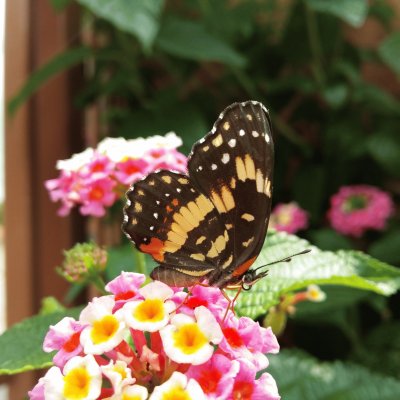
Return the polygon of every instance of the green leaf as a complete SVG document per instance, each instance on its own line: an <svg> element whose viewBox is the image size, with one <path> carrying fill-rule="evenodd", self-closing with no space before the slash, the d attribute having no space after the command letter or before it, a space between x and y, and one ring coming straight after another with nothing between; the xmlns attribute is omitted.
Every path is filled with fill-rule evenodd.
<svg viewBox="0 0 400 400"><path fill-rule="evenodd" d="M302 302L296 305L296 312L293 317L296 319L312 319L312 317L320 314L327 316L331 313L348 308L368 298L372 293L363 290L342 286L331 286L327 285L322 288L326 295L326 300L320 303L314 302Z"/></svg>
<svg viewBox="0 0 400 400"><path fill-rule="evenodd" d="M55 324L60 321L63 317L68 316L78 318L81 308L73 308L65 311L44 315L34 316L14 325L0 336L0 374L14 374L31 370L45 368L52 365L53 353L45 353L42 349L43 340L50 326Z"/></svg>
<svg viewBox="0 0 400 400"><path fill-rule="evenodd" d="M246 61L244 57L226 43L206 30L205 26L197 22L186 21L175 18L168 18L162 26L157 39L157 44L160 49L172 55L195 61L216 61L240 68L245 67Z"/></svg>
<svg viewBox="0 0 400 400"><path fill-rule="evenodd" d="M325 100L332 108L337 109L343 106L345 103L347 99L349 90L348 88L349 87L344 84L334 84L336 85L329 86L324 89L323 93L322 93Z"/></svg>
<svg viewBox="0 0 400 400"><path fill-rule="evenodd" d="M106 1L102 0L76 0L82 5L86 7L96 15L108 21L120 30L133 34L140 42L145 50L149 50L152 46L159 30L159 21L164 4L164 0L110 0Z"/></svg>
<svg viewBox="0 0 400 400"><path fill-rule="evenodd" d="M267 237L265 244L257 260L257 265L263 265L278 260L305 249L313 249L310 253L293 258L290 263L282 263L271 266L267 277L255 284L250 291L242 293L238 300L237 309L240 314L249 316L253 318L266 313L270 307L278 303L281 296L306 287L312 283L320 285L326 284L335 285L342 285L372 291L384 295L390 295L397 291L400 286L400 270L377 260L366 254L356 251L340 251L336 252L322 251L311 245L306 241L295 236L276 232L270 232Z"/></svg>
<svg viewBox="0 0 400 400"><path fill-rule="evenodd" d="M400 114L400 102L391 94L375 86L363 83L364 84L354 89L353 95L353 99L358 102L367 107L374 113L378 113L385 116L390 115L395 115L397 118Z"/></svg>
<svg viewBox="0 0 400 400"><path fill-rule="evenodd" d="M328 250L351 249L352 245L349 239L333 230L328 228L322 228L324 229L313 230L307 232L311 242L321 249L324 250Z"/></svg>
<svg viewBox="0 0 400 400"><path fill-rule="evenodd" d="M333 0L305 0L306 2L313 10L334 15L335 16L355 27L359 27L365 22L368 12L368 0Z"/></svg>
<svg viewBox="0 0 400 400"><path fill-rule="evenodd" d="M400 322L395 321L393 322L387 322L376 327L367 337L353 357L354 360L362 363L370 368L392 376L400 380Z"/></svg>
<svg viewBox="0 0 400 400"><path fill-rule="evenodd" d="M378 49L378 52L382 60L394 71L398 74L400 74L400 32L395 32L386 38L381 44Z"/></svg>
<svg viewBox="0 0 400 400"><path fill-rule="evenodd" d="M71 3L71 0L49 0L53 8L58 11L62 11L65 7Z"/></svg>
<svg viewBox="0 0 400 400"><path fill-rule="evenodd" d="M380 132L375 133L368 138L367 143L367 148L370 154L381 167L387 172L398 177L400 176L400 137L397 130L391 130L387 129Z"/></svg>
<svg viewBox="0 0 400 400"><path fill-rule="evenodd" d="M400 395L400 382L392 378L373 373L361 366L355 364L339 362L329 363L325 362L321 363L314 358L300 351L285 350L274 356L269 356L270 364L267 371L276 379L281 398L287 400L360 400L397 400Z"/></svg>
<svg viewBox="0 0 400 400"><path fill-rule="evenodd" d="M386 234L381 238L374 242L369 249L370 254L375 257L381 259L386 262L393 263L400 263L400 256L399 252L400 244L400 231L397 230Z"/></svg>
<svg viewBox="0 0 400 400"><path fill-rule="evenodd" d="M80 63L92 54L92 50L87 47L79 47L67 51L58 55L31 75L20 90L18 92L8 103L8 111L12 114L36 91L48 80L55 75Z"/></svg>

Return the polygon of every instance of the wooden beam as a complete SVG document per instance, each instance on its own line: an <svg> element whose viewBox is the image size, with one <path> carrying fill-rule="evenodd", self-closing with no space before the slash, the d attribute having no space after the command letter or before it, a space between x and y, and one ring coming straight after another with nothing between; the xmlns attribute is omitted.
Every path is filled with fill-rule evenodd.
<svg viewBox="0 0 400 400"><path fill-rule="evenodd" d="M61 264L62 250L70 247L81 235L82 229L76 229L75 217L62 218L56 215L57 206L50 201L43 182L56 176L55 164L57 160L69 157L81 142L81 119L78 111L73 109L72 98L81 77L79 69L59 75L50 81L12 117L6 119L5 147L6 151L5 164L6 168L5 177L6 190L5 211L7 296L7 322L9 326L38 312L40 301L44 296L54 296L61 300L65 294L68 286L54 271L55 266ZM70 46L79 38L79 20L74 9L56 15L47 0L31 2L24 0L7 1L6 20L6 34L5 95L7 100L13 96L33 71ZM9 381L10 399L22 399L37 380L35 373L12 376Z"/></svg>

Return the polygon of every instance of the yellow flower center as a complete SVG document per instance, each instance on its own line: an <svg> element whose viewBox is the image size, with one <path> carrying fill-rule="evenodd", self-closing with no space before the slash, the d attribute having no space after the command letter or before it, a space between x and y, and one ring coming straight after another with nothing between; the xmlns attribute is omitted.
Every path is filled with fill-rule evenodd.
<svg viewBox="0 0 400 400"><path fill-rule="evenodd" d="M196 323L192 323L181 326L173 335L174 341L176 347L180 348L183 353L188 354L192 354L196 352L206 344L208 340Z"/></svg>
<svg viewBox="0 0 400 400"><path fill-rule="evenodd" d="M291 213L285 210L283 211L281 211L277 217L278 223L285 226L286 225L287 225L291 222L292 218Z"/></svg>
<svg viewBox="0 0 400 400"><path fill-rule="evenodd" d="M91 338L94 344L102 343L112 338L118 329L119 325L118 321L113 315L109 315L104 317L100 320L94 322L93 327L91 333Z"/></svg>
<svg viewBox="0 0 400 400"><path fill-rule="evenodd" d="M123 394L122 396L122 400L142 400L142 397L138 395L133 395Z"/></svg>
<svg viewBox="0 0 400 400"><path fill-rule="evenodd" d="M120 365L116 365L115 367L114 365L114 370L115 372L120 374L122 379L126 379L127 377L126 369Z"/></svg>
<svg viewBox="0 0 400 400"><path fill-rule="evenodd" d="M87 397L90 389L91 378L89 374L86 369L82 367L78 367L70 371L64 378L64 388L63 392L64 398L70 400L74 400L83 399Z"/></svg>
<svg viewBox="0 0 400 400"><path fill-rule="evenodd" d="M158 322L163 319L165 314L164 309L164 303L159 299L146 299L135 309L134 314L135 319L144 322Z"/></svg>
<svg viewBox="0 0 400 400"><path fill-rule="evenodd" d="M172 388L167 392L162 395L162 400L190 400L192 399L190 395L188 394L186 390L179 386L176 386Z"/></svg>

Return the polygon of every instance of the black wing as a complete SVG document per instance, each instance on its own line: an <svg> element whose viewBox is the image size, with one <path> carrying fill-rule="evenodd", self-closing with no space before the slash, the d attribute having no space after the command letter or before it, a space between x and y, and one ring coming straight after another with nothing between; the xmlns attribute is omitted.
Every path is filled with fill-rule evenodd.
<svg viewBox="0 0 400 400"><path fill-rule="evenodd" d="M152 272L152 277L174 286L190 286L203 280L220 265L222 260L227 260L229 238L227 229L221 220L215 206L206 196L195 189L187 176L169 171L160 171L149 175L143 180L136 183L127 193L127 202L124 212L123 232L134 242L138 249L151 255L161 265Z"/></svg>
<svg viewBox="0 0 400 400"><path fill-rule="evenodd" d="M218 268L209 279L211 285L223 287L239 279L251 265L261 250L267 230L271 207L272 181L274 154L271 128L268 112L262 104L254 101L249 101L242 103L236 103L228 107L219 117L210 133L194 145L188 164L188 168L190 179L196 189L210 199L219 214L219 219L226 227L229 237L229 245L232 256L230 265L226 267L227 259L223 268Z"/></svg>

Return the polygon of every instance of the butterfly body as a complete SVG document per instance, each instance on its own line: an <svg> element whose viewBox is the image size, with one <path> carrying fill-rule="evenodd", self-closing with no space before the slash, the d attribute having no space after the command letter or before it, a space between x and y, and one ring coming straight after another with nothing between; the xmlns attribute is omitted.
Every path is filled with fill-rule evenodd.
<svg viewBox="0 0 400 400"><path fill-rule="evenodd" d="M143 180L135 183L127 193L127 204L124 210L123 230L141 251L150 254L160 265L153 270L151 277L173 286L189 287L205 281L211 286L226 288L249 286L266 273L256 275L249 269L256 259L262 247L267 230L271 205L273 162L274 155L271 128L268 112L261 103L250 101L242 103L234 103L222 113L209 133L194 145L188 161L188 175L163 170L152 173Z"/></svg>

